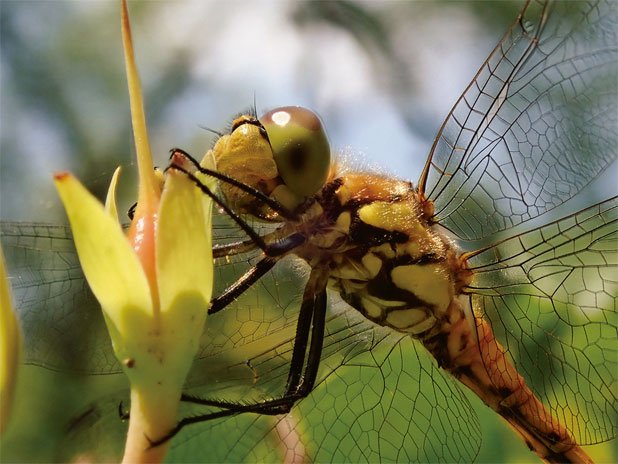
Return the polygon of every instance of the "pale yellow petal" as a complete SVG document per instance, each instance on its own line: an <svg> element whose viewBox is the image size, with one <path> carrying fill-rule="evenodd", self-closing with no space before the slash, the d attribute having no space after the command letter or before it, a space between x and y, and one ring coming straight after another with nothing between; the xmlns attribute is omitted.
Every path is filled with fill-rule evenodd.
<svg viewBox="0 0 618 464"><path fill-rule="evenodd" d="M109 215L117 221L118 221L118 217L116 197L116 190L119 177L121 171L121 167L117 167L112 177L106 198L105 207Z"/></svg>
<svg viewBox="0 0 618 464"><path fill-rule="evenodd" d="M148 282L144 274L141 264L126 238L119 223L111 218L99 201L93 196L69 173L55 175L55 183L65 208L72 230L75 244L83 271L94 294L101 304L106 316L113 322L115 331L125 334L144 328L126 326L133 323L138 317L127 318L127 308L131 308L146 315L152 314L153 309ZM112 336L115 332L110 329Z"/></svg>
<svg viewBox="0 0 618 464"><path fill-rule="evenodd" d="M13 307L5 268L4 258L0 247L0 435L5 431L11 412L17 375L21 347L19 327Z"/></svg>
<svg viewBox="0 0 618 464"><path fill-rule="evenodd" d="M182 173L170 169L163 193L159 216L159 226L157 232L157 273L162 313L167 310L180 298L195 298L202 301L202 305L207 305L211 298L213 282L213 268L211 226L211 202L204 200L205 195ZM198 310L205 314L208 307L204 306Z"/></svg>

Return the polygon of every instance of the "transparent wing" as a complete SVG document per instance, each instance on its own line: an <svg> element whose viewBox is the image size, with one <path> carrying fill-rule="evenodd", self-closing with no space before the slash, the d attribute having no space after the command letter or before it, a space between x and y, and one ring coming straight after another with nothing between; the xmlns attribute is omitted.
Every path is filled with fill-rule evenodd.
<svg viewBox="0 0 618 464"><path fill-rule="evenodd" d="M420 345L410 338L389 337L371 345L370 349L349 358L323 382L312 396L300 404L296 413L301 427L309 433L305 448L312 452L308 455L316 461L363 462L472 462L477 454L481 443L481 432L477 417L459 386L439 368Z"/></svg>
<svg viewBox="0 0 618 464"><path fill-rule="evenodd" d="M293 456L306 461L363 462L471 462L478 452L482 436L478 420L462 391L427 355L423 348L410 338L391 334L385 329L375 327L333 295L329 295L336 303L331 306L318 382L310 396L299 402L290 415L273 417L248 414L210 421L187 427L173 441L169 459L173 461L198 460L206 462L281 462ZM281 393L286 381L293 346L294 328L280 325L259 340L238 344L232 351L217 350L196 361L190 376L189 393L248 404ZM61 447L67 460L79 455L96 460L118 459L122 446L110 442L127 427L118 420L118 405L123 396L119 394L101 400L85 410L71 424L70 431ZM233 330L243 327L236 307L213 316L211 321L221 327L227 325ZM185 405L182 416L204 413L204 409ZM259 310L253 313L254 321L269 320L268 316L259 316ZM273 272L289 273L291 264L283 264L282 268Z"/></svg>
<svg viewBox="0 0 618 464"><path fill-rule="evenodd" d="M474 308L490 320L495 333L537 395L549 406L556 419L570 430L580 445L596 443L616 437L618 429L618 290L618 196L563 219L503 241L471 259L470 264L475 272L475 279L470 287Z"/></svg>
<svg viewBox="0 0 618 464"><path fill-rule="evenodd" d="M75 250L70 230L67 226L27 223L1 222L0 227L0 236L6 259L9 278L24 337L24 362L56 370L104 374L120 372L120 368L113 353L110 340L100 308L84 279Z"/></svg>
<svg viewBox="0 0 618 464"><path fill-rule="evenodd" d="M439 369L420 346L407 337L394 336L370 323L330 293L331 305L318 383L313 394L300 403L293 415L280 421L271 417L241 416L188 427L174 441L174 457L201 455L211 461L271 460L282 450L282 427L302 442L305 455L317 460L337 456L339 460L372 461L379 459L426 461L445 460L470 461L477 454L481 439L478 420L458 386ZM1 223L2 243L6 251L9 272L24 333L26 362L56 370L97 374L111 374L119 371L99 307L84 281L68 227L18 223ZM200 352L186 383L189 392L205 397L242 402L253 402L281 394L286 382L294 339L297 314L307 274L305 264L290 257L283 261L225 310L208 318ZM119 459L125 425L118 417L118 405L122 399L127 404L126 393L121 392L104 397L76 415L67 427L66 440L59 446L62 460L87 455L98 460ZM217 292L234 281L258 258L255 252L217 261ZM244 238L225 216L216 215L215 234L219 244ZM262 445L265 438L281 445L276 448ZM196 414L197 410L187 408L182 415ZM205 447L205 440L215 445Z"/></svg>
<svg viewBox="0 0 618 464"><path fill-rule="evenodd" d="M24 362L58 371L90 374L112 374L122 372L114 354L101 310L83 275L68 226L34 223L0 222L0 238L5 255L10 283L24 336ZM238 317L243 323L242 331L230 334L225 327L216 327L204 334L203 356L222 350L230 350L237 344L261 338L265 331L273 330L264 319L260 321L261 332L251 315L268 307L273 324L291 324L282 317L284 305L290 305L301 284L292 274L278 276L278 282L267 279L256 284L256 289L262 287L268 291L249 290L247 296L249 303L238 309ZM256 253L247 253L234 260L220 260L216 268L219 292L237 278L255 261ZM215 213L213 234L218 243L244 239L241 231L226 217ZM214 344L205 341L215 339L215 335L227 342Z"/></svg>
<svg viewBox="0 0 618 464"><path fill-rule="evenodd" d="M294 452L311 461L371 462L382 461L416 462L457 461L469 462L476 456L482 440L477 417L459 387L437 367L421 346L408 337L393 334L370 323L331 292L328 297L336 304L331 304L318 382L310 396L297 404L291 415L276 421L272 418L249 419L245 417L214 421L184 431L177 439L173 455L181 460L195 455L196 447L215 432L227 438L217 446L202 451L204 459L224 462L242 460L257 462L268 460L282 461L283 452ZM262 352L250 359L252 388L232 397L249 402L262 399L281 392L286 380L293 346L291 338L273 348L266 337L261 343ZM223 382L210 382L197 390L203 397L228 397L231 386ZM256 445L269 436L269 441L279 440L279 446L265 449ZM211 365L209 359L203 359L203 366ZM235 380L231 383L237 388L239 382ZM248 454L239 456L239 449Z"/></svg>
<svg viewBox="0 0 618 464"><path fill-rule="evenodd" d="M537 216L570 199L616 159L618 143L618 85L618 4L614 2L587 2L579 1L550 4L530 2L486 61L446 118L436 138L420 181L427 197L434 200L437 220L461 239L481 239Z"/></svg>

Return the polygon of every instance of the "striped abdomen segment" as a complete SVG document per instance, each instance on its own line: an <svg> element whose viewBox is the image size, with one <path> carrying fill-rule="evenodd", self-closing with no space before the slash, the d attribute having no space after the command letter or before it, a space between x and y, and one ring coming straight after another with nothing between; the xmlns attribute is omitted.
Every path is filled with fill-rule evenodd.
<svg viewBox="0 0 618 464"><path fill-rule="evenodd" d="M468 387L490 407L503 417L516 432L520 434L530 449L546 462L555 463L571 462L576 463L593 463L591 459L567 431L535 395L510 361L504 349L496 339L489 324L480 317L475 317L476 329L472 328L469 321L464 317L463 303L458 299L454 299L449 309L449 318L444 322L441 333L422 342L433 355L441 366Z"/></svg>

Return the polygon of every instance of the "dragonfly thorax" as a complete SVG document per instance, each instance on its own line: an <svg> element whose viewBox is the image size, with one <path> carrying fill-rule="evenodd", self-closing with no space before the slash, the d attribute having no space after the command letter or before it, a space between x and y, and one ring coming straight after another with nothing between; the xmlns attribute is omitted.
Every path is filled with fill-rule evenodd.
<svg viewBox="0 0 618 464"><path fill-rule="evenodd" d="M313 266L328 266L330 286L339 292L343 299L369 319L381 325L388 326L398 331L420 336L429 332L445 314L453 299L461 289L462 265L450 240L435 230L424 211L430 210L419 199L418 193L410 183L365 173L353 173L337 179L338 187L333 190L327 185L315 201L321 206L322 214L297 227L303 228L308 238L307 243L294 252Z"/></svg>

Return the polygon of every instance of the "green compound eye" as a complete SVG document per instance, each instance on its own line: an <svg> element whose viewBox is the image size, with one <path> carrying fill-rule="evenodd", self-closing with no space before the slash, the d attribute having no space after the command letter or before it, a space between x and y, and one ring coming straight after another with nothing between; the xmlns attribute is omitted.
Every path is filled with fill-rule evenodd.
<svg viewBox="0 0 618 464"><path fill-rule="evenodd" d="M275 108L263 115L260 120L266 131L271 145L274 159L281 177L291 192L300 196L309 196L315 194L325 183L328 175L330 163L330 149L328 141L320 120L316 114L306 108L293 106Z"/></svg>

